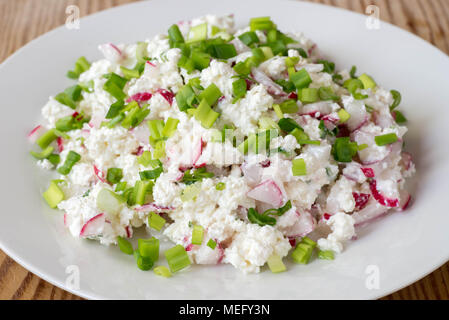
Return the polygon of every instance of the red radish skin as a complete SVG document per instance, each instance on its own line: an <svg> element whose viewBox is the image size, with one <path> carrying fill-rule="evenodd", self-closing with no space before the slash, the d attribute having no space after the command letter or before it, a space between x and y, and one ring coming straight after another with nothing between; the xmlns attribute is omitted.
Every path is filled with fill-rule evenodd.
<svg viewBox="0 0 449 320"><path fill-rule="evenodd" d="M323 216L325 220L329 220L332 215L331 215L328 213L324 213Z"/></svg>
<svg viewBox="0 0 449 320"><path fill-rule="evenodd" d="M59 153L60 153L64 150L63 139L60 137L58 137L57 140L57 144Z"/></svg>
<svg viewBox="0 0 449 320"><path fill-rule="evenodd" d="M317 47L317 45L315 44L313 44L312 47L307 50L308 56L311 56Z"/></svg>
<svg viewBox="0 0 449 320"><path fill-rule="evenodd" d="M111 43L106 43L108 44L103 44L99 46L99 49L107 60L115 62L119 62L123 57L121 50L118 47Z"/></svg>
<svg viewBox="0 0 449 320"><path fill-rule="evenodd" d="M204 143L204 142L201 137L200 140L197 144L195 148L194 152L192 156L192 166L196 167L195 166L197 162L201 156L203 151Z"/></svg>
<svg viewBox="0 0 449 320"><path fill-rule="evenodd" d="M92 236L100 234L105 222L105 215L104 213L100 213L89 220L84 224L80 232L80 237L85 237Z"/></svg>
<svg viewBox="0 0 449 320"><path fill-rule="evenodd" d="M174 94L172 92L165 89L158 89L157 92L164 97L164 98L170 105L171 106L173 102Z"/></svg>
<svg viewBox="0 0 449 320"><path fill-rule="evenodd" d="M105 174L94 165L93 168L94 168L94 172L96 176L101 182L106 183L107 183L107 182L104 177L105 177Z"/></svg>
<svg viewBox="0 0 449 320"><path fill-rule="evenodd" d="M374 178L375 176L374 170L371 168L361 168L362 171L365 176L365 177L370 178Z"/></svg>
<svg viewBox="0 0 449 320"><path fill-rule="evenodd" d="M29 141L32 143L36 142L37 138L47 130L45 128L40 125L39 125L34 128L34 129L29 132L27 136Z"/></svg>
<svg viewBox="0 0 449 320"><path fill-rule="evenodd" d="M133 95L126 100L127 103L132 102L130 101L142 102L150 100L152 98L152 94L148 92L141 92Z"/></svg>
<svg viewBox="0 0 449 320"><path fill-rule="evenodd" d="M259 69L257 68L252 68L251 72L255 80L261 84L262 84L267 88L267 92L272 95L281 96L285 96L286 94L283 90L281 86L276 83L272 80L264 73Z"/></svg>
<svg viewBox="0 0 449 320"><path fill-rule="evenodd" d="M377 183L374 179L369 182L371 192L375 200L379 203L384 206L391 207L398 207L399 205L399 200L397 199L390 199L385 197L379 192L377 188Z"/></svg>
<svg viewBox="0 0 449 320"><path fill-rule="evenodd" d="M296 245L296 238L289 238L289 242L291 246L291 247L295 247Z"/></svg>
<svg viewBox="0 0 449 320"><path fill-rule="evenodd" d="M125 231L126 231L127 238L132 238L133 232L133 230L129 225L125 227Z"/></svg>
<svg viewBox="0 0 449 320"><path fill-rule="evenodd" d="M401 163L406 171L408 171L411 167L413 163L412 155L410 153L406 152L402 152L401 157L402 157L401 162Z"/></svg>
<svg viewBox="0 0 449 320"><path fill-rule="evenodd" d="M152 67L156 67L156 65L150 61L148 60L145 62Z"/></svg>
<svg viewBox="0 0 449 320"><path fill-rule="evenodd" d="M158 213L168 211L174 210L175 208L176 207L168 206L161 206L154 203L150 203L148 204L147 204L134 208L135 211L154 211Z"/></svg>
<svg viewBox="0 0 449 320"><path fill-rule="evenodd" d="M275 207L281 207L284 201L282 192L281 190L274 180L269 179L261 183L247 193L247 196L253 199L270 204Z"/></svg>
<svg viewBox="0 0 449 320"><path fill-rule="evenodd" d="M370 194L360 193L352 192L356 204L355 206L356 210L360 210L366 207L371 196Z"/></svg>

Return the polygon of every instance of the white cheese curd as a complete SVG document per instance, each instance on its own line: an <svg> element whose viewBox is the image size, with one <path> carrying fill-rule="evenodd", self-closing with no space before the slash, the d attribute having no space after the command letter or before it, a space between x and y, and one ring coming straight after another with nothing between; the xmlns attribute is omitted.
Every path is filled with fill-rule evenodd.
<svg viewBox="0 0 449 320"><path fill-rule="evenodd" d="M234 26L234 16L207 15L176 23L185 40L184 45L163 33L132 44L100 44L100 60L87 63L80 59L73 70L79 81L55 100L56 92L42 108L43 129L30 133L30 141L37 141L45 153L34 153L39 168L56 171L56 178L44 196L48 204L64 211L64 225L75 238L96 240L105 245L115 245L125 239L137 238L135 230L141 228L148 238L155 236L163 241L183 246L192 264L229 264L245 273L258 273L267 262L285 258L292 251L292 259L298 263L301 247L291 247L296 242L316 241L319 249L341 253L347 241L355 237L355 229L392 209L401 211L410 200L405 181L416 172L411 155L402 150L407 127L396 122L390 110L396 96L378 84L349 91L346 82L352 78L348 69L327 73L316 44L299 32L280 31L278 41L284 41L284 51L274 47L275 55L263 56L272 45L266 32L257 29L251 43L239 36L252 30L249 26ZM295 61L294 71L303 73L306 88L297 89L291 81L286 61ZM194 244L193 229L202 231L202 244ZM155 213L165 220L163 227L158 228ZM292 98L295 104L283 103Z"/></svg>

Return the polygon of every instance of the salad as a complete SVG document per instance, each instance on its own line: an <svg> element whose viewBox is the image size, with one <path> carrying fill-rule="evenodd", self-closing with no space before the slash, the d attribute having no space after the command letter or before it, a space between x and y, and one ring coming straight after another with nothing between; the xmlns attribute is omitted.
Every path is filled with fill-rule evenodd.
<svg viewBox="0 0 449 320"><path fill-rule="evenodd" d="M230 264L246 273L258 273L265 264L273 273L286 271L285 259L304 265L317 258L333 260L349 240L356 240L356 228L393 211L404 211L412 199L405 187L405 181L416 171L410 154L403 151L406 117L397 109L402 98L398 91L384 89L367 73L358 74L355 66L348 70L337 71L334 63L322 56L315 44L301 33L280 31L269 17L255 17L242 29L235 29L233 16L206 16L172 25L167 33L130 45L106 43L98 46L104 58L92 63L82 56L66 75L75 81L74 85L51 97L42 110L43 121L27 135L33 146L31 153L40 168L51 171L54 176L42 196L50 207L64 211L63 224L75 238L98 240L103 245L115 245L126 254L133 255L138 267L166 277L193 264ZM130 241L136 228L147 228L148 238ZM163 237L173 241L172 247L160 254L160 241Z"/></svg>

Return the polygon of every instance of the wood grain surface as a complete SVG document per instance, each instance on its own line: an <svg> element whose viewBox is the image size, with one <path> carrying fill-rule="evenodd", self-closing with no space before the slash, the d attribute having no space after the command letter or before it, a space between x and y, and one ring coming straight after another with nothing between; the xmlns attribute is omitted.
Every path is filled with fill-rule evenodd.
<svg viewBox="0 0 449 320"><path fill-rule="evenodd" d="M65 9L69 5L75 5L79 7L81 16L85 16L108 8L136 1L137 0L0 0L0 63L22 46L42 34L65 23L66 17ZM380 0L376 1L366 0L311 0L316 2L348 9L364 14L368 5L375 5L379 7L381 20L392 23L419 36L449 54L449 0ZM52 285L26 270L0 250L0 299L82 299ZM421 280L401 290L382 299L449 299L449 262Z"/></svg>

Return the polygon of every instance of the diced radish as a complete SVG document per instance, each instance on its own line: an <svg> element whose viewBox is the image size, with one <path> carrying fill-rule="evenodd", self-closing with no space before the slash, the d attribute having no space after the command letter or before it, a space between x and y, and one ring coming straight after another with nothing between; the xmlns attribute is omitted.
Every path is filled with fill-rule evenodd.
<svg viewBox="0 0 449 320"><path fill-rule="evenodd" d="M157 212L162 212L174 210L175 208L171 206L162 206L152 203L148 203L150 204L147 204L137 207L134 208L135 211L153 211L159 213Z"/></svg>
<svg viewBox="0 0 449 320"><path fill-rule="evenodd" d="M262 84L267 88L267 92L273 95L279 96L283 96L286 95L281 86L276 83L272 80L263 72L260 69L252 67L251 71L253 76L255 80L261 84Z"/></svg>
<svg viewBox="0 0 449 320"><path fill-rule="evenodd" d="M185 248L186 251L192 251L194 247L194 245L190 243L191 244L188 244Z"/></svg>
<svg viewBox="0 0 449 320"><path fill-rule="evenodd" d="M204 142L201 137L200 139L196 145L193 151L192 156L192 162L191 162L194 167L196 165L196 163L201 156L203 151L204 143Z"/></svg>
<svg viewBox="0 0 449 320"><path fill-rule="evenodd" d="M56 141L57 141L57 144L59 153L61 153L64 149L63 141L62 137L58 137Z"/></svg>
<svg viewBox="0 0 449 320"><path fill-rule="evenodd" d="M80 236L82 237L86 237L98 235L102 233L104 227L105 221L105 215L104 213L100 213L89 220L84 224L80 232Z"/></svg>
<svg viewBox="0 0 449 320"><path fill-rule="evenodd" d="M354 198L356 205L355 204L355 209L359 211L364 208L366 207L371 196L370 194L360 193L353 192L352 194Z"/></svg>
<svg viewBox="0 0 449 320"><path fill-rule="evenodd" d="M400 192L400 199L398 211L405 211L410 205L412 198L410 194L406 190L402 189Z"/></svg>
<svg viewBox="0 0 449 320"><path fill-rule="evenodd" d="M27 136L29 141L32 143L36 142L37 138L47 130L43 127L44 126L39 125L34 128L34 129L29 132Z"/></svg>
<svg viewBox="0 0 449 320"><path fill-rule="evenodd" d="M365 176L365 177L370 178L374 178L375 176L374 170L371 168L361 168L362 171Z"/></svg>
<svg viewBox="0 0 449 320"><path fill-rule="evenodd" d="M107 60L111 61L116 63L122 60L123 56L121 51L118 47L111 43L106 43L108 44L103 44L98 47L99 49Z"/></svg>
<svg viewBox="0 0 449 320"><path fill-rule="evenodd" d="M352 215L355 221L355 226L359 226L367 223L373 221L373 220L382 216L388 212L388 208L384 206L381 205L373 199L371 199L368 203L362 210L354 212Z"/></svg>
<svg viewBox="0 0 449 320"><path fill-rule="evenodd" d="M150 100L152 98L152 94L148 92L140 92L133 95L126 100L127 103L132 102L130 101L142 102Z"/></svg>
<svg viewBox="0 0 449 320"><path fill-rule="evenodd" d="M94 172L96 176L101 182L106 183L107 183L107 182L105 178L105 174L94 165L93 168L94 168Z"/></svg>
<svg viewBox="0 0 449 320"><path fill-rule="evenodd" d="M145 62L152 67L156 67L156 65L150 61L148 60Z"/></svg>
<svg viewBox="0 0 449 320"><path fill-rule="evenodd" d="M94 112L90 120L89 125L92 128L100 128L101 124L105 119L105 115L101 112Z"/></svg>
<svg viewBox="0 0 449 320"><path fill-rule="evenodd" d="M291 246L291 247L295 247L296 245L296 238L289 238L289 242Z"/></svg>
<svg viewBox="0 0 449 320"><path fill-rule="evenodd" d="M259 163L255 163L249 164L245 161L240 167L242 171L245 178L250 185L254 185L259 183L262 176L263 171L262 167Z"/></svg>
<svg viewBox="0 0 449 320"><path fill-rule="evenodd" d="M184 176L184 172L179 171L176 177L175 176L175 181L181 181Z"/></svg>
<svg viewBox="0 0 449 320"><path fill-rule="evenodd" d="M332 215L328 213L324 213L323 216L323 217L325 220L329 220Z"/></svg>
<svg viewBox="0 0 449 320"><path fill-rule="evenodd" d="M324 116L329 114L333 111L332 110L331 104L325 101L315 103L307 104L303 106L300 112L300 115L308 115L314 118L320 119Z"/></svg>
<svg viewBox="0 0 449 320"><path fill-rule="evenodd" d="M360 183L363 183L366 179L366 178L361 169L362 169L360 165L356 162L352 162L347 164L345 168L343 170L343 176L349 180Z"/></svg>
<svg viewBox="0 0 449 320"><path fill-rule="evenodd" d="M174 95L171 91L163 89L158 89L157 92L164 97L164 98L170 105L171 106L173 102Z"/></svg>
<svg viewBox="0 0 449 320"><path fill-rule="evenodd" d="M296 100L298 97L297 93L295 92L291 92L287 97L288 99L292 99Z"/></svg>
<svg viewBox="0 0 449 320"><path fill-rule="evenodd" d="M401 162L402 165L406 171L410 169L413 164L412 157L412 155L410 153L406 152L402 152L401 157L402 157Z"/></svg>
<svg viewBox="0 0 449 320"><path fill-rule="evenodd" d="M298 218L294 224L286 229L284 232L285 236L292 238L302 237L305 236L311 232L315 229L316 224L315 220L309 212L307 211L302 212L296 211L297 218Z"/></svg>
<svg viewBox="0 0 449 320"><path fill-rule="evenodd" d="M346 123L350 131L354 131L358 130L368 122L369 116L364 105L362 101L356 100L352 97L346 96L342 98L343 104L346 111L350 114L350 118L348 119Z"/></svg>
<svg viewBox="0 0 449 320"><path fill-rule="evenodd" d="M240 54L252 50L247 46L237 37L236 37L229 43L233 44L238 54Z"/></svg>
<svg viewBox="0 0 449 320"><path fill-rule="evenodd" d="M381 205L389 207L398 207L399 205L399 200L397 199L390 199L382 195L380 191L377 188L377 184L376 180L372 179L369 183L371 192L375 200L377 200Z"/></svg>
<svg viewBox="0 0 449 320"><path fill-rule="evenodd" d="M386 112L383 112L381 113L376 111L372 113L374 123L382 128L388 128L395 124L394 118L393 117L390 112L384 113Z"/></svg>
<svg viewBox="0 0 449 320"><path fill-rule="evenodd" d="M141 143L145 145L147 145L149 144L149 140L150 132L148 126L145 124L135 127L132 133L137 140Z"/></svg>
<svg viewBox="0 0 449 320"><path fill-rule="evenodd" d="M323 120L325 123L327 127L329 122L330 123L334 125L334 126L339 123L340 120L337 113L335 112L333 112L327 115L325 115L320 119ZM328 129L332 129L330 128L328 127Z"/></svg>
<svg viewBox="0 0 449 320"><path fill-rule="evenodd" d="M392 150L392 145L388 145L384 147L380 147L381 149L374 149L376 148L380 148L375 145L374 136L372 133L365 132L362 127L362 129L356 131L351 134L352 140L356 142L360 145L367 144L368 148L358 152L360 159L363 165L370 165L376 164L382 161L388 157ZM370 152L373 150L378 152Z"/></svg>
<svg viewBox="0 0 449 320"><path fill-rule="evenodd" d="M271 179L264 181L247 193L247 196L253 199L270 204L275 207L281 207L284 202L284 197L282 191L275 181Z"/></svg>

